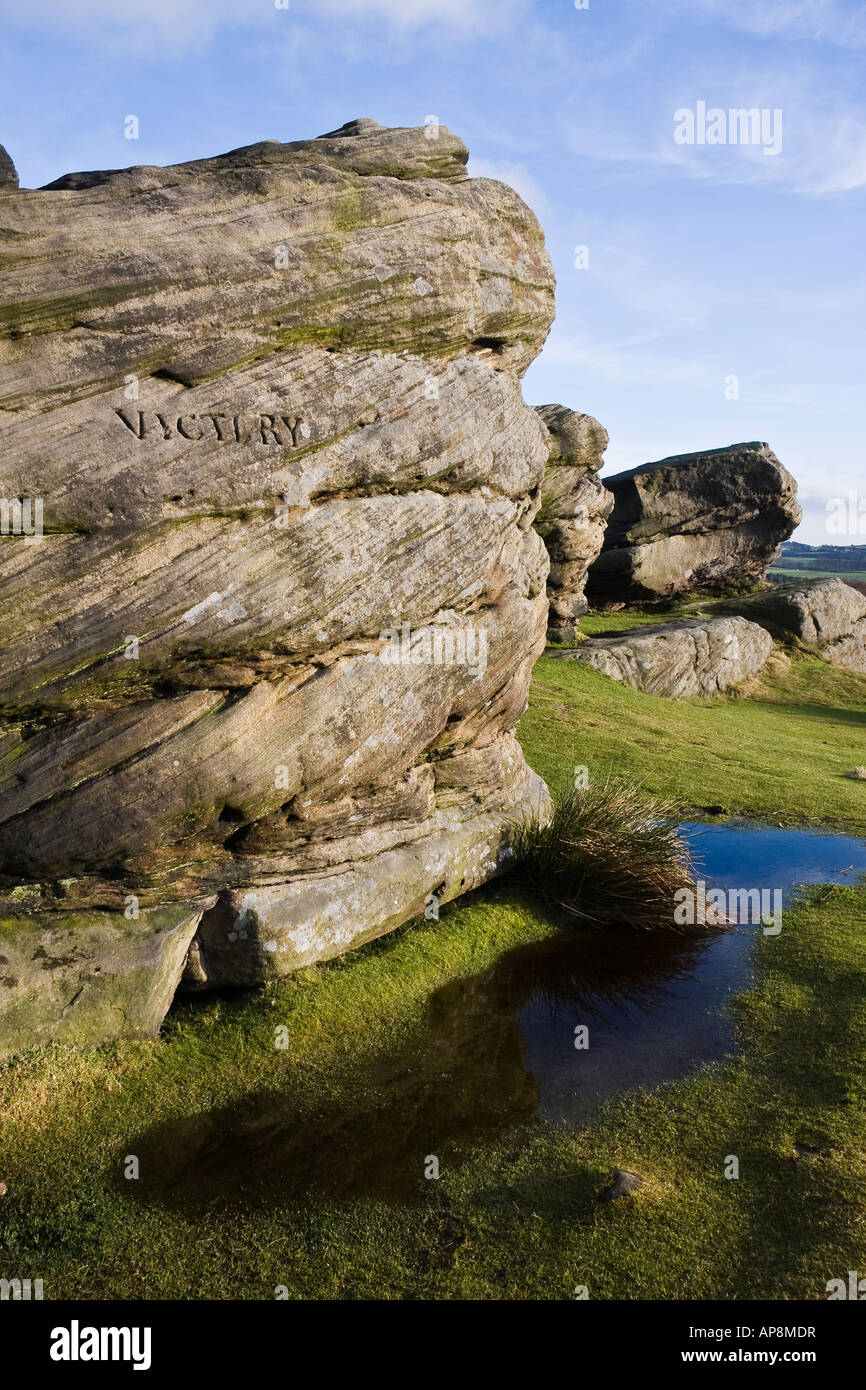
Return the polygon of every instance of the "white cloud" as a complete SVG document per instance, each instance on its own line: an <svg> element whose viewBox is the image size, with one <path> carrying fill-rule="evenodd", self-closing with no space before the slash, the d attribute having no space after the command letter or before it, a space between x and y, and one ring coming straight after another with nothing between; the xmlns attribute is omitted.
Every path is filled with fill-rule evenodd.
<svg viewBox="0 0 866 1390"><path fill-rule="evenodd" d="M424 27L451 28L468 32L502 31L529 7L521 0L309 0L305 6L302 0L296 0L297 5L310 14L317 13L361 20L383 20L401 29L416 29Z"/></svg>
<svg viewBox="0 0 866 1390"><path fill-rule="evenodd" d="M649 255L640 250L616 246L602 241L593 248L593 274L609 301L616 300L628 314L629 322L641 317L653 325L653 331L640 337L639 342L676 331L701 327L721 304L730 306L735 295L730 285L722 291L707 281L664 272L660 264L657 250Z"/></svg>
<svg viewBox="0 0 866 1390"><path fill-rule="evenodd" d="M807 64L778 66L765 63L730 65L707 62L669 80L663 90L654 85L636 94L632 103L606 103L602 114L596 102L588 119L585 99L581 104L581 119L572 121L570 108L562 117L562 141L579 157L620 169L631 179L639 175L656 178L664 169L716 185L767 185L811 197L845 194L866 186L866 108L860 87L845 72L815 70ZM781 150L767 155L763 144L679 144L674 140L675 112L696 109L698 100L725 113L741 108L781 112L775 127L770 113L767 134L778 127L781 134Z"/></svg>
<svg viewBox="0 0 866 1390"><path fill-rule="evenodd" d="M866 186L866 121L862 112L854 110L842 110L812 133L807 142L806 154L796 186L797 191L819 195L848 192Z"/></svg>
<svg viewBox="0 0 866 1390"><path fill-rule="evenodd" d="M147 0L146 6L107 0L26 0L4 0L5 20L15 21L28 28L39 27L79 35L95 46L113 47L123 38L143 44L140 57L165 60L171 49L160 52L147 46L149 41L155 44L187 44L194 40L202 41L211 37L215 31L227 24L260 24L278 14L272 4L251 3L239 4L237 0Z"/></svg>
<svg viewBox="0 0 866 1390"><path fill-rule="evenodd" d="M860 0L848 5L837 0L746 0L745 4L733 0L668 0L669 7L680 13L686 13L690 19L701 18L717 21L758 38L781 38L816 41L848 47L866 45L866 14Z"/></svg>
<svg viewBox="0 0 866 1390"><path fill-rule="evenodd" d="M288 29L297 21L379 22L400 33L410 33L423 28L453 30L465 34L502 32L526 11L530 0L289 0L288 9L278 9L273 0L148 0L141 5L123 0L4 0L4 18L28 27L46 27L85 38L92 45L114 49L122 41L142 44L141 57L164 60L176 54L177 47L210 40L219 30L242 27L248 30ZM159 53L152 44L170 45Z"/></svg>

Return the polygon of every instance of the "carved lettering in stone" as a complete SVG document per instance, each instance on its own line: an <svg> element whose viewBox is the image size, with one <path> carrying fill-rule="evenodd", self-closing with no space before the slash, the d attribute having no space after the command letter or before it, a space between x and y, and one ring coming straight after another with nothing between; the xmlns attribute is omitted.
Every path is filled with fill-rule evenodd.
<svg viewBox="0 0 866 1390"><path fill-rule="evenodd" d="M189 441L198 441L207 438L222 443L260 443L285 448L300 447L310 440L312 432L309 424L292 416L227 414L216 412L180 415L172 421L160 412L130 411L115 407L115 413L123 425L139 440L150 438L156 433L154 422L161 428L163 440L170 440L178 436Z"/></svg>
<svg viewBox="0 0 866 1390"><path fill-rule="evenodd" d="M191 440L198 440L202 438L204 434L204 427L199 423L197 433L190 433L190 426L185 422L197 420L195 416L180 416L177 421L177 431L185 438Z"/></svg>
<svg viewBox="0 0 866 1390"><path fill-rule="evenodd" d="M200 418L212 420L219 443L233 441L232 420L224 414L211 413L207 413Z"/></svg>

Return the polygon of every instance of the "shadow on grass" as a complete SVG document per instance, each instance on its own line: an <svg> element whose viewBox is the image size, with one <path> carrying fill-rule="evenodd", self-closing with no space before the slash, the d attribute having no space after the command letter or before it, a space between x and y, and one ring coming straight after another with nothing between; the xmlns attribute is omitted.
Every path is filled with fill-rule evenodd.
<svg viewBox="0 0 866 1390"><path fill-rule="evenodd" d="M676 934L651 935L612 930L608 932L568 932L508 951L487 971L445 984L431 995L425 1024L391 1053L360 1057L350 1072L339 1075L292 1071L284 1089L251 1094L232 1106L164 1122L129 1140L124 1149L140 1158L140 1180L134 1184L119 1182L124 1194L145 1202L184 1206L291 1202L313 1194L336 1202L363 1197L402 1204L418 1202L428 1186L423 1171L431 1154L449 1171L462 1165L477 1146L514 1127L537 1127L539 1116L538 1084L527 1068L521 1012L531 1000L536 1010L566 1010L575 1018L622 1012L621 1029L640 1027L647 1008L663 1006L670 981L689 975L709 939Z"/></svg>
<svg viewBox="0 0 866 1390"><path fill-rule="evenodd" d="M858 728L866 726L866 710L837 708L827 705L773 701L764 699L756 699L753 703L756 708L770 710L781 717L791 720L801 719L825 723L836 723Z"/></svg>

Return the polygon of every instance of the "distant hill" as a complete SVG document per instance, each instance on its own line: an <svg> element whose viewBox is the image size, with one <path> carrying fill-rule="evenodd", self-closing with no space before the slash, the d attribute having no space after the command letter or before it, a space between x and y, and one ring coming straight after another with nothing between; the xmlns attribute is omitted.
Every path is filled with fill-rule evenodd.
<svg viewBox="0 0 866 1390"><path fill-rule="evenodd" d="M866 565L866 545L834 545L814 546L790 540L782 544L783 557L801 556L805 558L819 558L843 562L848 566L854 561L857 568Z"/></svg>
<svg viewBox="0 0 866 1390"><path fill-rule="evenodd" d="M800 574L812 577L842 576L851 582L866 583L866 545L836 545L814 546L795 541L783 542L781 555L768 572L768 578L782 582L789 581Z"/></svg>

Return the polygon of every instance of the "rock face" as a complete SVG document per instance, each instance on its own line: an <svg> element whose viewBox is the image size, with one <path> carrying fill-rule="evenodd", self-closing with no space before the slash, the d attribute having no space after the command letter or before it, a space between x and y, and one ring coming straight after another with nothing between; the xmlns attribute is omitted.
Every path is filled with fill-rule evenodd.
<svg viewBox="0 0 866 1390"><path fill-rule="evenodd" d="M759 672L773 651L773 638L762 627L739 616L691 620L625 631L610 637L589 639L577 649L554 653L559 658L579 661L590 665L605 675L646 693L676 699L719 693Z"/></svg>
<svg viewBox="0 0 866 1390"><path fill-rule="evenodd" d="M181 904L141 912L130 920L116 912L43 912L0 919L0 1056L25 1044L51 1041L80 1043L102 1041L108 1036L155 1036L174 995L201 912Z"/></svg>
<svg viewBox="0 0 866 1390"><path fill-rule="evenodd" d="M686 593L721 593L743 589L760 581L803 515L796 497L796 483L765 443L748 443L706 452L667 458L603 480L614 496L614 506L606 532L603 551L590 570L587 592L593 606L614 602L669 600Z"/></svg>
<svg viewBox="0 0 866 1390"><path fill-rule="evenodd" d="M815 649L817 655L833 664L866 674L866 597L840 579L817 579L804 585L776 586L762 593L748 597L739 605L744 613L782 636L793 636L806 647Z"/></svg>
<svg viewBox="0 0 866 1390"><path fill-rule="evenodd" d="M133 1031L151 1031L177 980L183 935L192 936L186 977L193 986L260 980L368 939L490 877L507 857L509 824L547 794L512 737L545 636L547 556L533 525L550 444L541 419L522 402L519 376L541 348L553 315L553 276L537 221L515 193L497 182L465 177L466 147L446 130L390 130L362 120L314 141L262 144L187 165L68 175L41 191L11 190L5 199L0 347L0 594L4 610L0 681L0 956L6 932L19 968L0 969L0 1019L21 1019L21 1038L110 1036L130 1030L131 1014L91 988L93 974L129 974L142 950L153 968ZM71 960L43 971L42 1014L27 963L54 932L82 944L47 955ZM87 989L67 998L70 971Z"/></svg>
<svg viewBox="0 0 866 1390"><path fill-rule="evenodd" d="M5 148L0 144L0 193L17 189L18 185L18 176L14 165Z"/></svg>
<svg viewBox="0 0 866 1390"><path fill-rule="evenodd" d="M544 540L550 559L548 594L550 605L550 638L573 637L576 619L589 608L584 591L589 566L601 551L607 521L615 501L598 477L609 435L593 417L553 404L537 408L550 436L550 451L544 479L541 507L535 521L535 527Z"/></svg>

